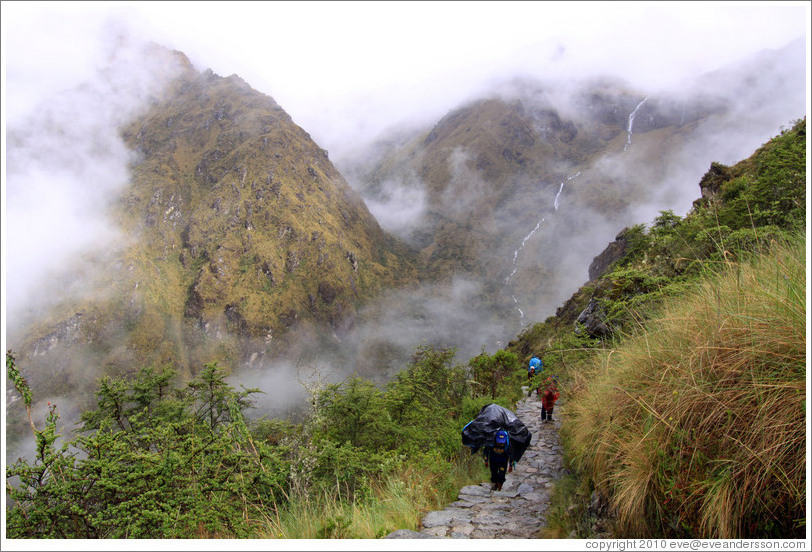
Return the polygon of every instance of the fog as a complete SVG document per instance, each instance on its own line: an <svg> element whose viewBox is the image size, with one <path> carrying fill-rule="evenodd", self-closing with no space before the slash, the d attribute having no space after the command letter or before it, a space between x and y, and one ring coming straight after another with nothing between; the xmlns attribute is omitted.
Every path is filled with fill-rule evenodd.
<svg viewBox="0 0 812 552"><path fill-rule="evenodd" d="M408 120L433 120L494 81L522 72L553 78L578 78L599 73L614 74L637 86L651 89L668 87L763 49L781 47L794 37L805 36L810 13L805 2L734 5L722 2L683 3L565 2L451 2L414 3L380 2L206 2L196 6L192 15L186 2L70 2L62 3L10 3L2 7L9 93L10 116L37 104L37 100L90 76L94 67L105 55L104 29L113 21L126 24L142 40L153 40L186 53L197 67L225 76L236 73L255 88L274 97L316 141L336 156L356 144L367 141L393 124Z"/></svg>
<svg viewBox="0 0 812 552"><path fill-rule="evenodd" d="M4 253L10 265L4 263L5 313L13 328L35 316L39 310L70 291L81 294L90 292L88 280L75 281L70 286L52 276L66 268L72 269L76 259L103 251L109 253L124 246L132 236L124 236L111 217L110 208L129 181L129 166L134 160L134 153L126 147L119 135L118 127L132 119L179 69L172 60L148 61L147 45L128 36L128 32L115 23L107 27L100 43L108 56L90 78L52 95L33 109L19 105L13 94L5 106L9 114L4 141ZM7 78L7 85L18 81Z"/></svg>
<svg viewBox="0 0 812 552"><path fill-rule="evenodd" d="M343 3L166 2L26 3L2 3L4 149L2 259L3 281L3 340L67 293L99 293L89 277L67 283L55 276L75 260L113 251L133 236L123 236L107 210L127 183L131 155L118 136L117 127L136 114L177 68L171 65L144 66L140 53L149 40L185 52L199 71L208 68L223 76L237 74L256 89L273 97L342 169L374 140L402 127L431 126L451 110L486 93L516 94L512 84L518 75L552 84L546 100L571 117L583 116L569 100L575 84L593 76L611 75L652 104L667 92L702 85L695 93L730 98L730 90L719 90L714 79L697 80L699 76L744 59L765 48L780 48L798 37L809 51L809 3L732 4L722 3L511 2ZM622 186L630 170L646 179L645 144L633 132L630 150L602 158L570 182L570 166L555 167L556 179L527 183L536 202L507 220L514 238L501 245L503 280L516 268L511 284L528 277L526 264L549 253L549 247L564 247L548 285L555 288L543 300L509 286L497 290L475 275L460 274L448 283L390 292L362 313L353 327L328 338L335 348L308 360L254 366L242 372L239 382L266 391L265 404L289 406L307 397L301 382L320 377L337 379L374 361L375 346L393 351L389 374L421 343L456 346L463 361L485 347L492 352L528 324L550 316L565 297L585 282L587 264L625 224L650 221L664 208L684 215L699 192L697 183L712 161L734 163L778 132L780 125L804 114L796 106L809 103L806 89L784 102L762 97L764 82L754 82L731 91L761 110L708 119L689 147L675 149L662 167L663 183L649 201L611 220L600 214L569 209L580 184L596 177ZM415 173L382 183L380 194L366 199L369 209L384 228L409 241L420 231L428 205L424 184ZM467 166L468 152L459 149L449 159L455 175L444 202L450 216L465 217L474 195L488 189ZM576 236L561 232L589 219L590 232ZM789 59L786 63L806 69L797 79L807 83L809 59ZM785 73L768 67L764 79ZM643 108L634 125L645 125Z"/></svg>
<svg viewBox="0 0 812 552"><path fill-rule="evenodd" d="M382 183L380 193L375 196L366 198L367 207L382 227L388 231L410 242L413 233L419 228L427 207L427 200L425 187L416 174L409 173L402 176L395 181L389 181Z"/></svg>

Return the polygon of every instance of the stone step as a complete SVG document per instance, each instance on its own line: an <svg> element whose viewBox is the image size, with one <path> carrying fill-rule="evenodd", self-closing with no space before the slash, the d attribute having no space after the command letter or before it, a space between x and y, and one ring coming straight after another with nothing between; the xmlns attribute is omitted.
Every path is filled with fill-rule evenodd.
<svg viewBox="0 0 812 552"><path fill-rule="evenodd" d="M443 538L466 539L535 539L546 522L546 512L550 502L550 495L555 479L563 473L563 452L558 434L564 409L561 400L556 405L554 421L545 423L540 420L541 400L535 395L522 400L514 411L532 434L531 443L513 471L507 475L501 491L491 491L489 482L464 487L459 491L458 499L442 510L430 512L423 517L419 533L397 531L386 538Z"/></svg>

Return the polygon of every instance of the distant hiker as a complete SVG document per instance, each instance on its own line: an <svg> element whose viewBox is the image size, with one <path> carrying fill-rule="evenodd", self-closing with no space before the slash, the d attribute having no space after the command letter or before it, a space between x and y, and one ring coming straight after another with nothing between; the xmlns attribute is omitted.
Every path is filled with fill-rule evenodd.
<svg viewBox="0 0 812 552"><path fill-rule="evenodd" d="M543 369L543 364L539 358L534 357L529 361L528 374L528 397L531 396L533 391L537 386L534 381L534 377L538 374L540 374Z"/></svg>
<svg viewBox="0 0 812 552"><path fill-rule="evenodd" d="M531 371L534 375L538 371L540 373L543 369L543 364L541 360L537 357L533 357L529 362L528 373L528 379L533 376L530 375Z"/></svg>
<svg viewBox="0 0 812 552"><path fill-rule="evenodd" d="M529 361L528 374L528 397L530 397L534 391L538 392L539 378L543 370L543 363L538 357L534 357Z"/></svg>
<svg viewBox="0 0 812 552"><path fill-rule="evenodd" d="M490 467L491 475L491 491L501 491L504 482L506 478L506 473L510 473L515 465L515 461L510 458L509 451L510 446L508 433L503 430L498 430L494 436L494 441L492 445L483 447L483 452L485 459L485 465Z"/></svg>
<svg viewBox="0 0 812 552"><path fill-rule="evenodd" d="M553 376L547 378L544 382L544 390L542 398L541 420L545 422L553 420L552 416L555 403L560 395L557 386L557 379ZM540 395L542 391L539 389Z"/></svg>

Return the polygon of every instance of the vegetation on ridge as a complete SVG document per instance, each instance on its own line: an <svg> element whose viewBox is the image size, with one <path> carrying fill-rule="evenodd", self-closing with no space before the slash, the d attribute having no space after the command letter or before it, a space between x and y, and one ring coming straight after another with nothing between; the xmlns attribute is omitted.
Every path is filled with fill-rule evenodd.
<svg viewBox="0 0 812 552"><path fill-rule="evenodd" d="M144 368L134 377L102 378L97 391L97 407L82 414L83 424L77 435L60 443L57 426L58 409L52 404L41 429L32 422L37 451L32 461L20 459L7 468L7 490L11 506L6 514L9 538L278 538L381 537L398 528L416 526L422 513L447 502L462 484L481 477L482 465L460 445L460 430L485 404L495 401L509 405L509 398L491 398L489 380L471 374L471 367L454 365L455 351L421 347L410 365L383 389L360 377L312 389L313 412L302 424L270 419L251 420L245 413L258 389L234 389L224 382L226 372L215 364L208 364L195 379L179 387L173 369ZM514 355L503 351L488 374L505 371L500 388L516 397L518 363ZM8 375L30 408L32 392L9 350L6 359ZM477 365L486 366L490 360L482 354Z"/></svg>
<svg viewBox="0 0 812 552"><path fill-rule="evenodd" d="M626 232L626 252L603 275L583 288L570 302L564 315L534 326L509 345L511 350L544 350L545 364L556 362L567 384L568 412L564 427L567 457L573 476L562 482L547 536L610 534L615 536L798 537L805 533L805 389L806 383L805 290L806 120L800 120L733 168L714 164L701 185L710 191L683 220L665 211L648 231L640 225ZM608 332L592 335L577 321L579 309L596 301L599 314Z"/></svg>
<svg viewBox="0 0 812 552"><path fill-rule="evenodd" d="M211 73L185 75L174 84L172 100L155 100L151 112L122 131L124 139L138 152L133 184L117 206L123 227L146 242L97 260L114 300L67 305L24 344L23 370L35 383L29 386L9 351L6 371L22 397L34 435L35 458L8 466L8 531L18 537L328 537L379 536L394 528L416 525L420 512L450 498L461 481L480 475L459 446L459 429L486 402L514 403L522 377L521 362L536 353L570 385L569 460L582 488L607 499L613 534L791 536L804 530L799 438L800 323L806 318L797 231L805 222L805 120L732 168L715 163L701 184L705 196L685 220L664 211L651 228L628 228L615 266L578 292L556 318L528 329L505 351L481 354L459 367L451 350L419 349L405 371L383 387L357 376L313 391L312 415L300 423L250 419L245 413L257 389L232 389L223 378L248 353L279 353L286 345L279 336L294 325L351 323L355 308L376 291L418 278L413 256L383 234L321 150L272 102L235 77L222 79ZM428 152L419 166L435 179L434 199L474 188L482 174L496 179L477 208L435 209L437 232L423 254L439 275L477 269L491 277L490 301L502 293L504 265L471 253L510 247L526 229L513 215L536 219L523 194L541 176L547 196L573 165L547 164L548 148L571 154L576 143L623 145L626 112L613 100L592 93L587 100L608 107L596 136L542 107L527 120L520 102L489 101L467 115L473 124L492 116L500 122L466 125L458 111L423 139L449 147ZM46 377L52 387L84 387L67 363L107 373L76 437L59 442L56 405L49 405L40 430L31 407ZM472 221L486 221L499 205L509 232L477 242ZM597 167L582 176L581 197L605 177ZM646 148L657 150L671 123L652 117L660 125ZM638 183L654 180L661 164L648 163ZM472 153L454 149L473 137L484 149ZM540 140L531 122L545 122L553 132ZM579 450L578 441L599 435L601 446ZM750 406L771 431L747 423ZM594 325L573 324L590 306ZM543 271L526 271L541 282L536 292L545 294ZM758 496L745 506L735 500L740 492ZM527 165L538 172L515 176Z"/></svg>
<svg viewBox="0 0 812 552"><path fill-rule="evenodd" d="M796 237L787 244L774 244L770 251L748 261L733 262L720 275L708 275L692 293L668 301L662 312L610 350L601 352L587 370L576 373L570 388L566 432L574 465L590 475L597 489L611 498L617 536L700 536L706 538L803 537L805 533L806 370L805 241Z"/></svg>

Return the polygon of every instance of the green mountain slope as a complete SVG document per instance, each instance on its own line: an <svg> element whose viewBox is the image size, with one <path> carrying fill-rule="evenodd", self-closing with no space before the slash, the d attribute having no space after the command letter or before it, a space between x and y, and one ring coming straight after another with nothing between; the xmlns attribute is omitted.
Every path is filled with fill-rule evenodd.
<svg viewBox="0 0 812 552"><path fill-rule="evenodd" d="M145 225L144 237L188 282L188 293L170 294L184 302L172 307L203 328L216 324L245 336L264 338L281 333L301 319L328 323L336 327L349 316L359 302L409 277L403 248L396 257L394 240L384 234L356 193L352 191L327 158L327 152L319 148L273 100L253 90L236 76L223 79L209 73L189 79L169 101L152 109L148 115L123 131L127 142L144 157L134 168L134 190L123 199L126 219Z"/></svg>
<svg viewBox="0 0 812 552"><path fill-rule="evenodd" d="M209 71L198 73L180 53L185 69L143 113L120 129L122 137L134 153L130 181L112 209L125 242L85 260L72 279L86 279L93 291L78 301L68 296L48 314L8 343L33 370L32 384L45 386L45 394L88 388L96 375L125 373L141 366L171 364L187 376L214 359L231 366L294 354L289 338L293 330L339 335L351 325L358 309L383 290L396 288L417 278L415 256L381 229L358 195L339 174L324 151L271 98L256 91L236 76L222 78Z"/></svg>
<svg viewBox="0 0 812 552"><path fill-rule="evenodd" d="M521 358L542 355L546 371L556 373L564 381L567 404L563 432L573 476L561 486L560 507L552 517L551 531L590 539L598 526L605 536L700 538L802 538L806 531L805 473L806 305L806 119L802 119L765 144L750 157L730 167L715 163L699 184L703 194L684 219L664 211L649 229L642 224L626 230L594 265L593 278L553 316L523 332L508 348Z"/></svg>

